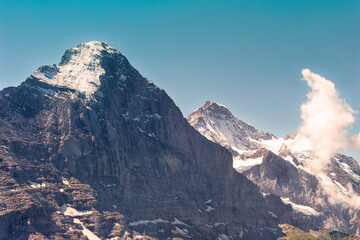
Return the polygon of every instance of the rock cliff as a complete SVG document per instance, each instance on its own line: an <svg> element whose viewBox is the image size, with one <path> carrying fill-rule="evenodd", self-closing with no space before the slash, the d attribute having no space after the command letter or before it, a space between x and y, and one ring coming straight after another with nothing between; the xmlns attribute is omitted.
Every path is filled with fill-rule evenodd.
<svg viewBox="0 0 360 240"><path fill-rule="evenodd" d="M208 140L190 126L176 105L164 91L140 75L122 54L104 42L93 42L82 44L66 51L59 65L42 66L19 86L4 89L0 93L0 239L112 239L151 238L166 239L174 237L190 239L273 239L282 234L277 224L292 210L290 206L274 204L279 199L265 198L253 183L233 169L231 153L219 145ZM271 210L277 211L277 215L271 214Z"/></svg>

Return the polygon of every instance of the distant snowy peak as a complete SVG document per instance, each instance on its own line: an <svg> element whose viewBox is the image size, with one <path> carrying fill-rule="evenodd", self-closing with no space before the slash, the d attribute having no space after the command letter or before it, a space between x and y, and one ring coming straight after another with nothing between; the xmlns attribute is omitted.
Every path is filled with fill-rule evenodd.
<svg viewBox="0 0 360 240"><path fill-rule="evenodd" d="M112 58L116 57L124 60L125 58L121 53L109 45L105 42L92 41L90 42L81 44L74 48L67 50L64 54L59 65L45 66L40 67L32 76L38 79L38 80L55 86L69 88L86 94L87 96L93 94L98 89L101 84L101 76L106 73L102 65L103 57ZM127 77L123 76L124 80Z"/></svg>
<svg viewBox="0 0 360 240"><path fill-rule="evenodd" d="M188 122L203 135L210 140L216 142L229 149L235 156L242 153L242 151L257 149L260 147L259 142L266 140L270 140L275 138L275 136L269 133L261 131L235 117L227 107L215 102L206 101L205 105L199 108L189 115Z"/></svg>
<svg viewBox="0 0 360 240"><path fill-rule="evenodd" d="M227 107L218 103L207 100L205 104L201 107L197 109L189 115L188 120L190 122L195 124L199 121L203 121L201 119L205 116L224 120L225 119L233 119L234 117L233 115Z"/></svg>
<svg viewBox="0 0 360 240"><path fill-rule="evenodd" d="M321 219L321 227L353 233L360 234L359 216L360 196L360 166L355 159L337 153L322 171L316 170L318 162L312 151L313 147L308 138L295 133L278 138L268 133L261 131L233 116L228 108L219 104L207 101L204 106L199 108L189 115L188 122L208 139L225 147L233 154L233 167L257 185L263 193L269 193L279 196L285 204L290 204L296 215Z"/></svg>

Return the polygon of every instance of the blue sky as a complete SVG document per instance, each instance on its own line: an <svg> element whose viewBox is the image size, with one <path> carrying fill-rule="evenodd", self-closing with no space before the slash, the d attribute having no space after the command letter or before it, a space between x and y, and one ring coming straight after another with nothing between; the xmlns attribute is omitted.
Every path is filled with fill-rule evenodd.
<svg viewBox="0 0 360 240"><path fill-rule="evenodd" d="M263 130L268 131L280 136L297 131L300 121L300 104L306 101L306 94L309 90L305 81L300 81L302 68L308 68L334 82L341 96L356 110L360 111L360 46L360 1L346 1L318 0L290 1L278 0L274 1L236 0L200 1L196 0L146 1L100 1L88 0L36 1L0 0L0 88L17 85L24 80L41 65L58 63L64 51L81 43L93 40L106 41L125 55L135 67L146 77L165 90L180 108L185 116L209 99L226 105L240 118ZM353 133L360 132L360 119L352 128Z"/></svg>

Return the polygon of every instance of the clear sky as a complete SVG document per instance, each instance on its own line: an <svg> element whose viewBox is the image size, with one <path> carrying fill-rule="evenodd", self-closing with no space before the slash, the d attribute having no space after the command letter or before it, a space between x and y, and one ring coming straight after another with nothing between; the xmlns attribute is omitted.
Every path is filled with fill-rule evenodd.
<svg viewBox="0 0 360 240"><path fill-rule="evenodd" d="M306 94L309 90L305 81L300 81L302 68L306 68L327 78L335 83L340 94L354 109L360 111L360 1L333 0L272 0L257 1L253 0L202 0L139 1L135 0L97 1L93 0L81 1L77 0L39 1L0 0L0 88L17 85L24 80L41 65L58 64L64 51L81 43L93 40L105 41L122 52L141 73L167 92L180 108L185 116L209 99L227 105L236 116L260 129L271 132L278 136L296 132L300 121L300 104L306 101ZM351 131L360 132L359 118Z"/></svg>

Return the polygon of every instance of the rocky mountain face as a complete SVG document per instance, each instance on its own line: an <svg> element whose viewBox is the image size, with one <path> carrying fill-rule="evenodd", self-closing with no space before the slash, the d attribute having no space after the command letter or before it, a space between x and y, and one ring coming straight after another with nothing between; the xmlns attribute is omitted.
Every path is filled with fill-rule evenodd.
<svg viewBox="0 0 360 240"><path fill-rule="evenodd" d="M322 171L315 171L312 165L316 161L313 156L310 141L294 134L279 138L267 133L260 131L236 118L225 106L207 101L204 106L194 111L188 118L189 123L201 133L210 140L216 142L233 151L233 167L259 186L264 194L273 194L280 197L284 203L291 204L294 210L294 216L306 218L317 226L349 233L360 235L360 184L360 167L357 161L350 157L338 154L333 157L330 164Z"/></svg>
<svg viewBox="0 0 360 240"><path fill-rule="evenodd" d="M3 89L0 95L0 239L170 239L174 237L185 239L273 239L282 234L278 224L291 216L291 207L282 203L279 198L273 195L263 196L256 185L233 169L231 153L219 145L208 140L190 126L178 108L165 92L140 75L122 54L104 42L88 42L66 51L59 65L42 66L19 86ZM264 133L264 139L273 139L272 135Z"/></svg>

